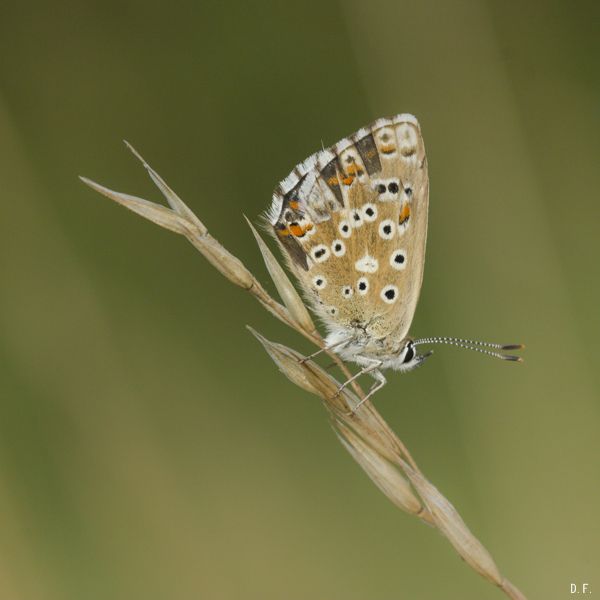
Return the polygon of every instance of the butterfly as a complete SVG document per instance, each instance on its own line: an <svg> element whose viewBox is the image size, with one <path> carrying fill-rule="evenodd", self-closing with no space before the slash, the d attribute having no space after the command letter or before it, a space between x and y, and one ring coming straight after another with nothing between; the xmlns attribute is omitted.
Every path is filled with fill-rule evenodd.
<svg viewBox="0 0 600 600"><path fill-rule="evenodd" d="M521 345L505 345L442 337L413 339L409 334L421 290L425 260L429 196L428 166L420 124L411 114L400 114L390 118L381 118L331 147L317 152L295 167L276 189L266 217L290 268L296 277L312 309L321 319L328 332L323 350L332 350L344 360L358 364L362 369L342 385L341 389L363 374L369 374L376 380L363 402L387 383L382 371L389 369L408 371L422 364L433 352L418 354L417 347L423 344L438 343L451 344L507 360L520 361L520 357L498 353L498 350L519 349Z"/></svg>

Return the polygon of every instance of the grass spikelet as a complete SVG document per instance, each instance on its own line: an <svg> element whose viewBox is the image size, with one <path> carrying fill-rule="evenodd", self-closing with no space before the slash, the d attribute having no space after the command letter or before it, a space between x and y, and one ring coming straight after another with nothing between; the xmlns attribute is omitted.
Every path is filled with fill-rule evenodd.
<svg viewBox="0 0 600 600"><path fill-rule="evenodd" d="M284 270L277 261L275 257L267 245L263 240L248 218L244 216L254 236L264 260L265 264L281 298L291 315L298 325L308 333L314 333L316 329L305 305Z"/></svg>

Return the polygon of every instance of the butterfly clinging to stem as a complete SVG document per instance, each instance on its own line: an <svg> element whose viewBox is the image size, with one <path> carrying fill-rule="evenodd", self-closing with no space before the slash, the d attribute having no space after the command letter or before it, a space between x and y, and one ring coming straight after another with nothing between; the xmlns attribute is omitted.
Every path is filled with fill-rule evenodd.
<svg viewBox="0 0 600 600"><path fill-rule="evenodd" d="M432 352L418 354L417 347L426 344L450 344L506 360L521 361L519 357L499 352L523 348L519 344L503 345L448 337L410 338L409 332L419 297L423 277L427 231L429 185L426 154L419 124L411 114L400 114L390 119L382 118L329 148L317 152L295 167L276 189L267 217L291 269L297 278L314 312L320 316L328 332L325 349L335 351L342 359L357 363L362 369L339 389L367 372L375 379L375 383L361 404L386 384L382 371L388 369L408 371L423 363Z"/></svg>

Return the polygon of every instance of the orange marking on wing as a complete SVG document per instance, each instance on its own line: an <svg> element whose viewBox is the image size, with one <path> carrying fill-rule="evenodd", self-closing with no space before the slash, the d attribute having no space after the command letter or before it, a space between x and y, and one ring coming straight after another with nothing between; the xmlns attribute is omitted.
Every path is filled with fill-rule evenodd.
<svg viewBox="0 0 600 600"><path fill-rule="evenodd" d="M290 209L291 207L293 210L297 210L299 207L299 203L297 200L293 200L289 202Z"/></svg>
<svg viewBox="0 0 600 600"><path fill-rule="evenodd" d="M285 228L281 229L277 229L277 235L280 237L286 237L290 235L290 232L288 228Z"/></svg>
<svg viewBox="0 0 600 600"><path fill-rule="evenodd" d="M302 237L309 231L313 229L312 223L307 223L304 227L297 223L294 223L289 226L289 231L293 236L298 237Z"/></svg>
<svg viewBox="0 0 600 600"><path fill-rule="evenodd" d="M354 164L349 165L347 169L348 174L350 175L359 176L363 174L364 172L356 163L352 163Z"/></svg>
<svg viewBox="0 0 600 600"><path fill-rule="evenodd" d="M384 145L386 146L382 146L381 149L384 154L391 154L395 152L396 151L396 147L393 145Z"/></svg>
<svg viewBox="0 0 600 600"><path fill-rule="evenodd" d="M331 186L339 186L339 181L337 177L338 176L332 176L327 180L327 184Z"/></svg>
<svg viewBox="0 0 600 600"><path fill-rule="evenodd" d="M402 225L409 219L410 215L410 207L408 203L405 203L402 208L399 217L399 224Z"/></svg>
<svg viewBox="0 0 600 600"><path fill-rule="evenodd" d="M297 237L304 235L305 231L304 230L300 225L296 223L289 226L289 230L291 234Z"/></svg>
<svg viewBox="0 0 600 600"><path fill-rule="evenodd" d="M350 175L342 179L343 183L346 185L351 185L354 180L354 176L352 175Z"/></svg>

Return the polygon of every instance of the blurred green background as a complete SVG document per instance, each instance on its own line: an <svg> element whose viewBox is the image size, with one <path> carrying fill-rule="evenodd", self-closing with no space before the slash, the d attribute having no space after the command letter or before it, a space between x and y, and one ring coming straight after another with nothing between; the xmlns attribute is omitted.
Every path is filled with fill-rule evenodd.
<svg viewBox="0 0 600 600"><path fill-rule="evenodd" d="M600 113L598 2L317 2L46 2L35 0L0 7L1 354L0 373L0 598L13 600L154 599L499 599L503 595L467 568L441 536L393 507L359 470L334 437L318 399L287 383L244 327L249 323L268 337L308 352L310 346L268 315L252 298L223 279L188 243L95 195L76 179L80 173L116 189L156 200L161 197L120 140L128 138L203 220L212 232L273 290L242 213L255 219L268 205L273 187L301 159L380 116L412 111L420 119L429 156L431 196L428 260L414 335L453 335L527 344L525 365L504 363L443 347L425 367L405 376L394 374L375 402L433 482L451 500L509 578L531 598L568 599L571 581L600 592L599 503L600 410L598 388L598 216Z"/></svg>

